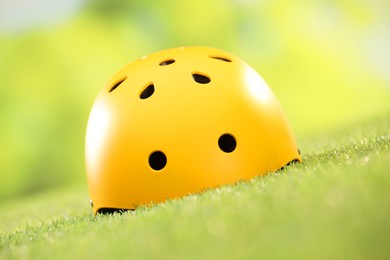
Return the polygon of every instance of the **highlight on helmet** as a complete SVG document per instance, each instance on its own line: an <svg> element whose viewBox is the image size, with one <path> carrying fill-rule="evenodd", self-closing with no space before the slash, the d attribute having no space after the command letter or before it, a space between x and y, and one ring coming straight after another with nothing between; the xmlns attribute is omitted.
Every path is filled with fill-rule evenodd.
<svg viewBox="0 0 390 260"><path fill-rule="evenodd" d="M132 62L117 72L99 93L92 108L87 127L85 151L88 185L94 213L112 212L118 210L134 209L139 205L161 202L204 190L274 172L293 161L301 161L301 157L288 122L281 106L269 87L256 71L239 58L229 53L218 49L206 47L182 47L157 52Z"/></svg>

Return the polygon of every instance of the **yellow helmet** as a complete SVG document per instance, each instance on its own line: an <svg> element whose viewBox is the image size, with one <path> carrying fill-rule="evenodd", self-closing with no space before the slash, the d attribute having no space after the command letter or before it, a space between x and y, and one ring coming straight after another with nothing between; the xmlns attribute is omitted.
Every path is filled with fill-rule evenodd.
<svg viewBox="0 0 390 260"><path fill-rule="evenodd" d="M94 104L89 118L86 137L86 165L89 189L94 213L103 212L110 212L121 209L134 209L139 205L155 203L241 180L247 180L256 176L276 171L292 161L300 161L301 157L287 120L281 106L270 89L259 75L252 68L239 58L219 49L204 47L182 47L160 51L130 63L115 74L98 95Z"/></svg>

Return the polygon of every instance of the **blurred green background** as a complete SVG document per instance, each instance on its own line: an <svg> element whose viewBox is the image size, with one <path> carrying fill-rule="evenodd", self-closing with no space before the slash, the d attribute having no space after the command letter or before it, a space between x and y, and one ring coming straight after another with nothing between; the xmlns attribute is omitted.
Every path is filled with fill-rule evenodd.
<svg viewBox="0 0 390 260"><path fill-rule="evenodd" d="M98 91L115 72L129 62L154 51L167 48L191 45L202 45L224 49L244 59L260 73L276 94L285 109L298 140L358 123L373 117L389 116L390 103L390 1L372 0L325 0L321 1L249 0L198 0L194 1L108 0L87 1L75 0L0 0L0 201L11 197L27 195L37 191L75 183L86 185L84 162L84 138L88 115Z"/></svg>

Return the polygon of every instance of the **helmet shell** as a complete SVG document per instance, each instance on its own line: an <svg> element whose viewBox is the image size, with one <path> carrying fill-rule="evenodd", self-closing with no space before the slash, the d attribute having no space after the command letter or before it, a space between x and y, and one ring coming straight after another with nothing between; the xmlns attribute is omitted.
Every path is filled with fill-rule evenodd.
<svg viewBox="0 0 390 260"><path fill-rule="evenodd" d="M301 159L297 146L285 115L281 106L269 87L256 71L239 58L222 50L205 47L182 47L157 52L130 63L115 74L99 93L90 113L86 136L86 166L90 195L93 202L94 213L108 209L134 209L139 205L155 203L241 180L246 180L275 171L292 161Z"/></svg>

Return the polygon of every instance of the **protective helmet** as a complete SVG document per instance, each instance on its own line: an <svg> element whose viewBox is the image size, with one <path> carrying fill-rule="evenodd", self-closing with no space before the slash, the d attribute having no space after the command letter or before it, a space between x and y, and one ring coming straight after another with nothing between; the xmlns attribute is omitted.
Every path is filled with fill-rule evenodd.
<svg viewBox="0 0 390 260"><path fill-rule="evenodd" d="M270 89L261 77L252 68L239 58L219 49L204 47L182 47L160 51L132 62L117 72L98 94L90 114L86 136L86 165L89 189L94 213L111 211L119 209L134 209L139 205L155 203L241 180L247 180L256 176L276 171L292 161L300 161L301 157L287 120L281 106Z"/></svg>

